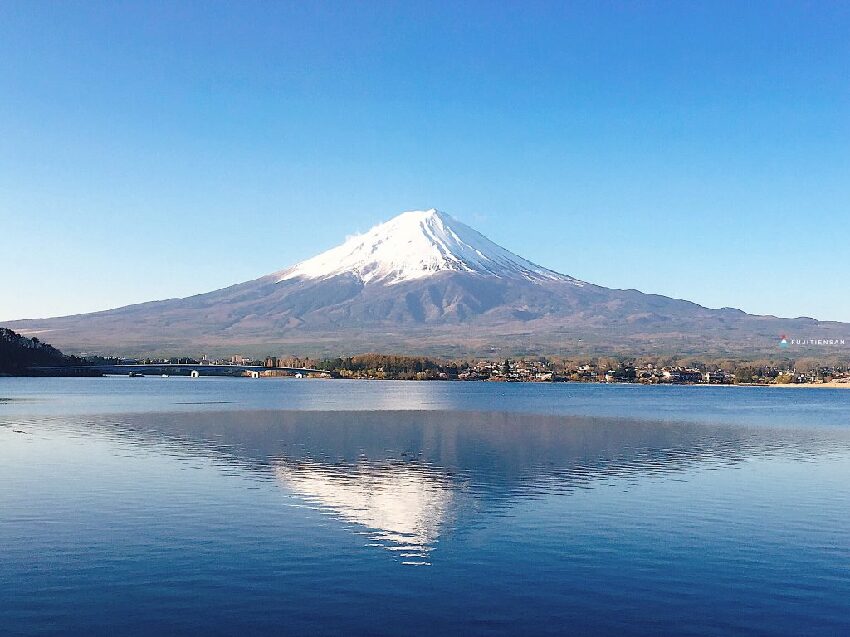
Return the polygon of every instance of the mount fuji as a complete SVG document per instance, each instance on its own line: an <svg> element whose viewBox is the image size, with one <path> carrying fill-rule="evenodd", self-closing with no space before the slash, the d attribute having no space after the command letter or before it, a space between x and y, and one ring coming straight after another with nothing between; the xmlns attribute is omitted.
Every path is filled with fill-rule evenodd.
<svg viewBox="0 0 850 637"><path fill-rule="evenodd" d="M307 354L332 355L370 351L448 355L585 354L589 353L730 354L776 353L781 334L801 335L808 339L838 339L850 336L850 325L807 318L786 319L748 314L732 308L710 309L688 301L631 290L608 289L542 267L507 250L447 214L434 210L405 212L314 257L258 279L186 298L156 301L87 314L7 323L8 328L35 335L66 351L129 355L179 353Z"/></svg>
<svg viewBox="0 0 850 637"><path fill-rule="evenodd" d="M509 279L519 279L533 282L550 281L567 281L583 286L580 281L541 267L514 254L494 243L468 226L435 209L425 211L405 212L363 234L352 237L339 246L292 267L282 273L280 280L309 279L326 279L336 276L352 274L365 284L374 283L391 284L427 278L443 272L462 272Z"/></svg>

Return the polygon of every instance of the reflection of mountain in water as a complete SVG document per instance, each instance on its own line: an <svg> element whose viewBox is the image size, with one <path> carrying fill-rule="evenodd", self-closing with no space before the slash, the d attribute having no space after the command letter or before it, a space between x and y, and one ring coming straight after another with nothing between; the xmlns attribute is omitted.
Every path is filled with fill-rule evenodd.
<svg viewBox="0 0 850 637"><path fill-rule="evenodd" d="M449 516L453 493L450 483L399 462L393 465L360 463L353 466L327 466L313 462L292 464L282 462L275 467L276 476L284 487L345 520L368 528L372 541L391 550L397 550L402 558L411 563L427 563L411 561L425 559L438 538L440 527Z"/></svg>
<svg viewBox="0 0 850 637"><path fill-rule="evenodd" d="M170 452L211 457L229 468L240 468L261 479L273 479L297 496L346 522L362 526L373 542L392 550L404 560L425 562L439 537L460 516L479 516L513 507L516 502L545 493L566 493L598 483L735 463L757 456L784 454L805 458L848 447L848 434L835 430L802 431L780 428L754 428L502 413L416 411L332 412L231 411L182 413L128 414L99 418L84 425L140 445L167 446Z"/></svg>

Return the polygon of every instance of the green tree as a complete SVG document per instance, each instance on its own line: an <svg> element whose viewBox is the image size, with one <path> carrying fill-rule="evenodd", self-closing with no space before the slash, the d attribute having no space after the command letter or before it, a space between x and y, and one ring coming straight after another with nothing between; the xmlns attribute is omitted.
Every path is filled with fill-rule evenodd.
<svg viewBox="0 0 850 637"><path fill-rule="evenodd" d="M738 368L735 372L735 381L738 383L753 383L755 376L755 370L751 367L747 366L743 366Z"/></svg>

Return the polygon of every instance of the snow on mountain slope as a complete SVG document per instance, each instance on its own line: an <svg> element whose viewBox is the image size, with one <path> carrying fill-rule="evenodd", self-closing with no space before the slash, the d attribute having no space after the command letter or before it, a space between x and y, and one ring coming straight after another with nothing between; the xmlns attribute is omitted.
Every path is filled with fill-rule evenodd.
<svg viewBox="0 0 850 637"><path fill-rule="evenodd" d="M377 282L391 284L425 278L445 271L465 272L532 281L563 281L582 286L584 282L539 266L516 255L494 243L470 227L435 209L405 212L363 234L350 237L343 244L280 272L278 281L297 279L324 279L343 274L352 274L365 283Z"/></svg>

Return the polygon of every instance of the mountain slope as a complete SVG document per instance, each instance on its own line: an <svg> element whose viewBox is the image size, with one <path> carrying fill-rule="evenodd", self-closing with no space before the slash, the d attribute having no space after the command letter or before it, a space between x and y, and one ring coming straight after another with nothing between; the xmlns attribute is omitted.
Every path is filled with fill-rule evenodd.
<svg viewBox="0 0 850 637"><path fill-rule="evenodd" d="M406 212L313 258L259 279L187 298L152 302L84 315L14 322L10 325L25 333L49 334L50 340L66 350L132 354L177 352L337 354L371 350L452 355L535 353L555 354L617 352L700 353L776 353L780 334L827 339L846 338L850 331L846 324L748 315L736 309L711 310L690 302L628 290L608 289L548 270L512 253L444 213L432 210Z"/></svg>

